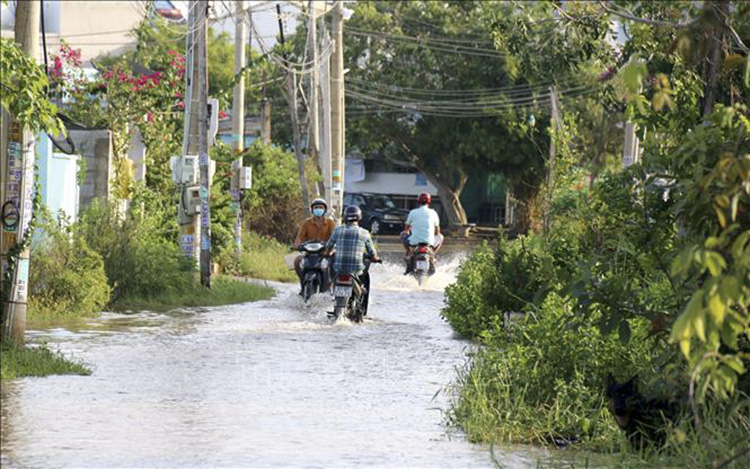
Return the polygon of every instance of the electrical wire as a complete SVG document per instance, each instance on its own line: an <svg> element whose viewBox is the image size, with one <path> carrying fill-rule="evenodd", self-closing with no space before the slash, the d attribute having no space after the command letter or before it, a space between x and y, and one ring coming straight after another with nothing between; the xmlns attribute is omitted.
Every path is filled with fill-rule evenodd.
<svg viewBox="0 0 750 469"><path fill-rule="evenodd" d="M542 93L538 95L515 99L504 102L486 103L477 102L470 106L447 102L438 105L428 102L409 102L388 100L381 97L368 95L351 89L346 91L346 96L354 100L396 111L427 116L450 117L483 117L494 116L499 112L522 108L550 107L549 100L550 92ZM597 91L598 87L590 87L582 86L559 91L560 96L579 97ZM361 112L376 113L375 109L368 109Z"/></svg>
<svg viewBox="0 0 750 469"><path fill-rule="evenodd" d="M434 89L414 88L370 82L350 77L346 77L346 83L356 84L378 88L386 91L397 92L402 92L406 94L437 96L454 96L458 97L479 96L483 96L503 92L511 95L548 87L556 84L562 86L574 80L572 77L561 81L542 84L529 84L511 85L504 87L495 88L465 89L452 90L448 89Z"/></svg>

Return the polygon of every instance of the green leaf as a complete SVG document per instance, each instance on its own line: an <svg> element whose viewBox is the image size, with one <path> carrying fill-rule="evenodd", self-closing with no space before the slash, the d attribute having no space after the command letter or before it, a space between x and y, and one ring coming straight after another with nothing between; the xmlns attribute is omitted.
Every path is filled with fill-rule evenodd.
<svg viewBox="0 0 750 469"><path fill-rule="evenodd" d="M727 307L726 303L720 294L717 293L710 296L708 302L709 310L715 322L718 326L722 326L726 313Z"/></svg>
<svg viewBox="0 0 750 469"><path fill-rule="evenodd" d="M703 314L696 314L693 320L692 326L696 333L699 339L704 342L706 341L705 328L705 319Z"/></svg>
<svg viewBox="0 0 750 469"><path fill-rule="evenodd" d="M738 204L740 196L739 192L733 196L731 200L731 218L733 222L736 221L737 214L738 208Z"/></svg>
<svg viewBox="0 0 750 469"><path fill-rule="evenodd" d="M740 375L745 372L745 368L740 358L736 356L727 356L724 362L724 364Z"/></svg>
<svg viewBox="0 0 750 469"><path fill-rule="evenodd" d="M706 257L705 261L707 266L711 273L711 275L715 277L720 275L725 267L726 269L726 263L723 257L718 253L714 251L709 251L706 253Z"/></svg>
<svg viewBox="0 0 750 469"><path fill-rule="evenodd" d="M720 292L725 303L729 304L738 301L741 294L741 288L739 280L735 276L731 275L726 275L721 281L720 288Z"/></svg>
<svg viewBox="0 0 750 469"><path fill-rule="evenodd" d="M720 242L719 238L714 236L709 236L706 240L704 244L705 248L708 249L714 249L720 246Z"/></svg>
<svg viewBox="0 0 750 469"><path fill-rule="evenodd" d="M750 239L750 229L738 235L732 245L731 249L733 258L738 260L743 258L744 254L745 246Z"/></svg>

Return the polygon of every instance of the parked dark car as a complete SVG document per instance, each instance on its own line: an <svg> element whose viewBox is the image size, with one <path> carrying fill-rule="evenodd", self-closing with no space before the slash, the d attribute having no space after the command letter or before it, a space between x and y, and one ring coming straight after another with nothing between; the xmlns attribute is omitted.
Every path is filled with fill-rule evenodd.
<svg viewBox="0 0 750 469"><path fill-rule="evenodd" d="M385 233L398 233L402 231L408 214L408 210L399 209L389 196L380 194L364 193L348 193L344 195L344 206L355 205L359 206L363 213L361 226L369 230L373 235Z"/></svg>

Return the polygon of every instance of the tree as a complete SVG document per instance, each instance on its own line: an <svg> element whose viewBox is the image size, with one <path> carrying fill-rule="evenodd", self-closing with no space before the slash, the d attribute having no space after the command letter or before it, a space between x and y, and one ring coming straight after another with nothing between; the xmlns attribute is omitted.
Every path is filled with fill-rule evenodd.
<svg viewBox="0 0 750 469"><path fill-rule="evenodd" d="M62 129L62 125L57 116L57 109L47 98L46 91L48 80L43 67L27 56L13 40L2 38L0 42L0 105L16 118L22 126L27 126L34 131L45 130L57 133Z"/></svg>
<svg viewBox="0 0 750 469"><path fill-rule="evenodd" d="M422 171L437 188L452 225L466 223L466 216L459 198L471 171L501 171L516 181L516 195L525 200L533 200L544 175L543 163L549 148L549 135L535 130L546 127L549 120L549 86L557 82L570 85L586 81L578 66L593 57L604 56L608 48L598 44L608 29L597 21L592 24L572 23L568 30L552 34L532 25L536 20L555 21L549 4L522 4L519 10L504 2L357 2L355 14L346 24L347 95L349 144L368 152L381 152L392 159L405 161ZM555 57L539 53L540 46L552 44L564 55ZM518 26L525 26L523 35L514 30ZM534 126L527 123L534 114Z"/></svg>

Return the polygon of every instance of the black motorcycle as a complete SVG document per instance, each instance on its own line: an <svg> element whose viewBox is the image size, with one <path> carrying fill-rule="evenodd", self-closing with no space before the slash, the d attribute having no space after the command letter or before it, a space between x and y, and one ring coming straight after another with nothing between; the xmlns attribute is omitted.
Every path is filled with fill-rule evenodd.
<svg viewBox="0 0 750 469"><path fill-rule="evenodd" d="M302 276L302 288L301 292L304 300L308 301L312 295L329 291L331 286L331 278L330 259L324 255L325 251L325 243L318 241L309 241L300 245L298 250L305 254L301 262Z"/></svg>
<svg viewBox="0 0 750 469"><path fill-rule="evenodd" d="M364 271L361 275L351 274L336 274L334 277L333 288L333 292L335 300L333 313L327 313L335 322L343 313L351 322L360 323L367 314L369 301L369 291L370 287L369 270L370 264L373 262L381 263L381 260L375 261L366 256L364 261L365 267Z"/></svg>
<svg viewBox="0 0 750 469"><path fill-rule="evenodd" d="M409 256L406 262L406 274L412 274L417 280L420 287L427 278L435 273L435 261L436 255L433 248L429 244L421 243L412 248Z"/></svg>

